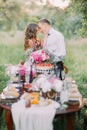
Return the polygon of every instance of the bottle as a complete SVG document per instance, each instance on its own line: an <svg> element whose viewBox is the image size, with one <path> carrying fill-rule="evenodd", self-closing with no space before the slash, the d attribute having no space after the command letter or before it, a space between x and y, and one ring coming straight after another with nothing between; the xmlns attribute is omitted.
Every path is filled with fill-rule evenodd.
<svg viewBox="0 0 87 130"><path fill-rule="evenodd" d="M57 78L57 67L55 63L54 68L54 73L56 76Z"/></svg>
<svg viewBox="0 0 87 130"><path fill-rule="evenodd" d="M63 87L65 91L67 88L67 80L65 78L63 81Z"/></svg>
<svg viewBox="0 0 87 130"><path fill-rule="evenodd" d="M25 77L26 83L29 83L30 78L29 80L30 77L29 74L30 74L30 70L27 69L26 72Z"/></svg>
<svg viewBox="0 0 87 130"><path fill-rule="evenodd" d="M30 67L30 77L29 75L30 79L29 77L29 82L30 84L33 80L33 76L32 65Z"/></svg>
<svg viewBox="0 0 87 130"><path fill-rule="evenodd" d="M28 107L26 108L31 107L31 100L32 99L28 98L25 103L25 107Z"/></svg>

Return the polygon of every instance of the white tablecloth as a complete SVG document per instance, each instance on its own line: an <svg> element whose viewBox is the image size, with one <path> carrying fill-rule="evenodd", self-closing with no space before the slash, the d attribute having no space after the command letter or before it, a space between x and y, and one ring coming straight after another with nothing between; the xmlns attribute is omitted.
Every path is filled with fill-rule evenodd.
<svg viewBox="0 0 87 130"><path fill-rule="evenodd" d="M50 105L44 106L31 106L30 108L26 108L25 105L25 101L23 100L22 100L18 101L19 102L13 104L11 109L14 123L15 125L16 130L53 130L53 125L52 123L56 112L56 108L60 107L60 106L57 102L53 101Z"/></svg>

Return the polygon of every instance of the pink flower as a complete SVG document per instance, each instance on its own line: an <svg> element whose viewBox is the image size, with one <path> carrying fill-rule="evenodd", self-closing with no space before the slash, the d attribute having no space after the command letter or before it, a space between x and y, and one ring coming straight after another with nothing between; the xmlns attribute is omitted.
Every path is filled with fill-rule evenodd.
<svg viewBox="0 0 87 130"><path fill-rule="evenodd" d="M37 50L39 51L32 52L31 55L31 60L32 58L35 62L39 63L43 61L48 60L50 58L48 54L46 54L44 50Z"/></svg>
<svg viewBox="0 0 87 130"><path fill-rule="evenodd" d="M24 76L26 72L26 69L24 65L20 64L19 67L18 71L21 76Z"/></svg>

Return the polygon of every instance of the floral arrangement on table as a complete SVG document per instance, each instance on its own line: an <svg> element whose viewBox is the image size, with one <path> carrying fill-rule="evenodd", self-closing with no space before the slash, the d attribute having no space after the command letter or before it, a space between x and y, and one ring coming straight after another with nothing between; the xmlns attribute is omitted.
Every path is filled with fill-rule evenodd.
<svg viewBox="0 0 87 130"><path fill-rule="evenodd" d="M5 71L7 75L11 77L12 75L16 75L16 74L18 70L18 66L17 65L9 64L5 66L7 67L6 68Z"/></svg>
<svg viewBox="0 0 87 130"><path fill-rule="evenodd" d="M38 50L31 53L30 58L32 62L39 63L46 61L47 61L51 58L50 57L45 51L46 50L40 49L42 50Z"/></svg>
<svg viewBox="0 0 87 130"><path fill-rule="evenodd" d="M49 73L49 75L52 71L53 73L53 67L54 67L52 63L51 64L51 59L47 52L45 50L41 49L42 50L39 50L32 52L30 56L30 61L31 59L32 63L35 63L36 68L36 72L39 73Z"/></svg>
<svg viewBox="0 0 87 130"><path fill-rule="evenodd" d="M35 64L34 64L36 68L36 63L37 64L40 63L41 63L42 67L44 67L44 63L48 65L50 68L50 64L49 64L51 59L49 55L46 51L42 49L36 51L32 51L34 50L30 48L26 50L25 55L25 61L24 62L20 62L17 66L17 68L15 74L18 73L19 73L20 77L24 78L26 74L27 70L29 72L31 69L30 70L31 66L30 68L31 64L33 65L34 62ZM35 75L35 70L36 72L38 71L34 69L37 69L35 68L32 69L33 71L33 75L35 78L36 73ZM11 72L14 72L14 68L12 67L9 68L11 69L12 68Z"/></svg>
<svg viewBox="0 0 87 130"><path fill-rule="evenodd" d="M32 84L33 88L35 91L39 91L43 93L44 94L46 95L44 96L50 96L50 98L54 96L55 96L55 92L61 92L62 90L63 85L63 81L60 80L55 77L55 76L48 78L46 75L42 74L43 75L39 75L38 78L35 79ZM51 92L51 97L50 95Z"/></svg>
<svg viewBox="0 0 87 130"><path fill-rule="evenodd" d="M12 82L20 82L18 81L19 79L19 74L21 79L21 80L25 81L25 79L26 67L25 67L23 62L22 62L17 65L11 65L11 64L6 67L6 74L11 78L9 79L14 81Z"/></svg>
<svg viewBox="0 0 87 130"><path fill-rule="evenodd" d="M31 64L36 63L40 63L46 61L50 59L49 55L46 53L45 52L43 49L35 51L31 50L33 49L28 49L25 53L26 58L25 63L22 64L21 62L18 66L18 72L21 77L24 77L28 69L29 72L30 70L30 68ZM35 75L34 72L34 68L33 71L33 77Z"/></svg>
<svg viewBox="0 0 87 130"><path fill-rule="evenodd" d="M22 81L23 80L23 82L29 82L28 79L30 80L30 77L29 77L30 75L32 76L32 78L35 77L35 71L34 68L32 68L31 64L28 63L24 63L23 64L21 63L18 65L18 72ZM31 75L31 73L33 74ZM28 78L28 79L25 78ZM31 70L31 69L33 69ZM32 71L32 72L31 72ZM27 77L26 77L27 76ZM27 81L26 80L27 80Z"/></svg>

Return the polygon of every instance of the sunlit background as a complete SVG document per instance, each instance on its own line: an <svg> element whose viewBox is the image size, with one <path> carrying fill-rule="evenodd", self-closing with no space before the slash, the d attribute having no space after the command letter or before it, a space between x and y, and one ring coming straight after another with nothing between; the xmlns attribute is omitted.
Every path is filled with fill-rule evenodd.
<svg viewBox="0 0 87 130"><path fill-rule="evenodd" d="M62 9L67 8L69 6L70 2L70 0L38 0L33 2L38 5L46 5L47 3L51 5L51 6L58 7ZM27 1L26 4L30 4L30 1Z"/></svg>

